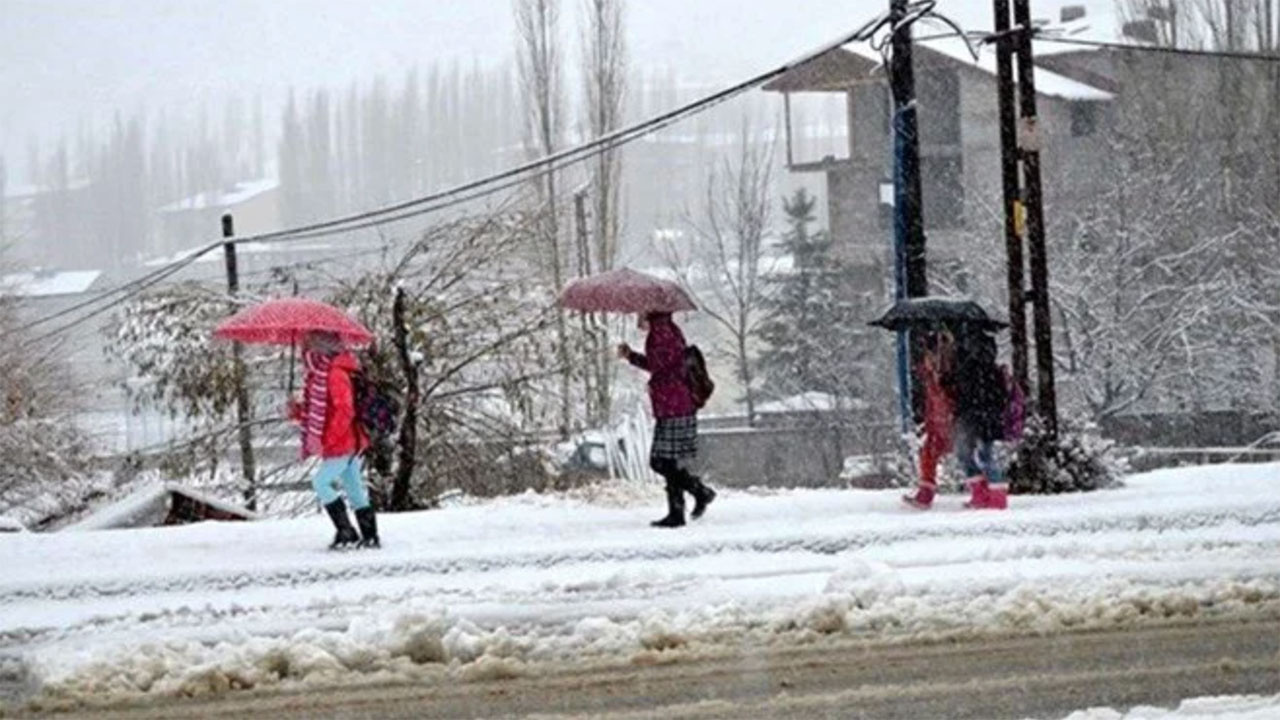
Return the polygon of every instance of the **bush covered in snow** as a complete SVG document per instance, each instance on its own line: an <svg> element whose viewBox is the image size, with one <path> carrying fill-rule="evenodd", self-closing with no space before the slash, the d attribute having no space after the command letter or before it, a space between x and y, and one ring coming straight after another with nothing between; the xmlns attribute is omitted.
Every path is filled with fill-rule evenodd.
<svg viewBox="0 0 1280 720"><path fill-rule="evenodd" d="M1120 454L1114 442L1103 437L1097 425L1091 422L1069 421L1062 423L1056 438L1047 433L1037 418L1030 418L1024 436L1007 467L1007 476L1011 493L1047 494L1098 490L1119 484L1119 478L1128 472L1128 461Z"/></svg>
<svg viewBox="0 0 1280 720"><path fill-rule="evenodd" d="M92 482L87 469L91 450L87 437L74 425L73 418L78 409L77 394L71 382L58 345L28 344L29 336L19 325L17 303L3 298L0 302L0 328L5 334L4 348L0 348L0 361L6 369L0 378L0 459L0 511L33 527L62 512L67 505L74 504L85 487Z"/></svg>

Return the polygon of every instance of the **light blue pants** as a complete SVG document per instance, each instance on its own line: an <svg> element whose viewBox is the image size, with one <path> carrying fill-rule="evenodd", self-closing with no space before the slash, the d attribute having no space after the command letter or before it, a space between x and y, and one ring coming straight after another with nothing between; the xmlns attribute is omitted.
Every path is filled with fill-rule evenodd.
<svg viewBox="0 0 1280 720"><path fill-rule="evenodd" d="M966 477L972 477L979 474L984 474L990 484L1003 484L1003 475L999 464L995 461L992 441L979 441L975 433L964 427L958 425L956 429L955 448L958 460Z"/></svg>
<svg viewBox="0 0 1280 720"><path fill-rule="evenodd" d="M313 487L322 505L327 505L340 498L335 482L340 479L348 502L354 511L371 506L362 476L362 459L355 455L339 457L324 459L320 464L313 478Z"/></svg>

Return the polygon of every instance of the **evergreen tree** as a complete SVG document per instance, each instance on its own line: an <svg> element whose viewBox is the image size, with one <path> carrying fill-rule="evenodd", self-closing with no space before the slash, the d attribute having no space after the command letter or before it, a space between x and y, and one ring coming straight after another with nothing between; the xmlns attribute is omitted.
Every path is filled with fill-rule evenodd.
<svg viewBox="0 0 1280 720"><path fill-rule="evenodd" d="M768 280L775 284L775 291L767 294L766 317L759 330L759 336L765 345L758 358L759 371L765 378L764 388L767 393L779 397L814 391L845 397L859 394L858 347L857 337L863 333L863 321L858 305L847 291L845 265L833 254L831 240L825 232L811 230L817 199L802 188L782 202L789 228L781 244L793 262L790 271L777 273Z"/></svg>

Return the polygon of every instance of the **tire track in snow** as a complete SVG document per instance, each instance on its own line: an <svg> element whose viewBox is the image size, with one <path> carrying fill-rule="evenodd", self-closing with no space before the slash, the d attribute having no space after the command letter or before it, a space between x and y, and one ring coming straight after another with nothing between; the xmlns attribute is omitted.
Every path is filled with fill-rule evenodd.
<svg viewBox="0 0 1280 720"><path fill-rule="evenodd" d="M1280 503L1248 511L1199 511L1168 515L1145 512L1119 516L1060 519L1014 518L1007 515L993 515L991 521L960 526L944 524L821 535L722 540L693 536L687 544L606 548L512 554L491 554L383 562L371 557L370 562L334 568L320 566L262 572L225 572L176 578L143 578L71 583L47 582L0 590L0 605L30 600L79 600L89 598L123 598L164 593L233 591L248 588L294 587L315 584L418 575L446 575L463 572L489 572L515 567L546 569L568 564L673 560L732 552L771 553L796 552L833 555L877 545L935 538L1041 536L1119 531L1160 532L1209 528L1233 522L1250 527L1280 522Z"/></svg>

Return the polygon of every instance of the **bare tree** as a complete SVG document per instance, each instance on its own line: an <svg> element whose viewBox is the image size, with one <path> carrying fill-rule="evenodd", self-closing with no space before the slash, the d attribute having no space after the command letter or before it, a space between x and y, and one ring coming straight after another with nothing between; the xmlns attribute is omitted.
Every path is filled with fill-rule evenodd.
<svg viewBox="0 0 1280 720"><path fill-rule="evenodd" d="M727 355L732 358L737 378L742 388L749 423L755 422L755 355L759 326L765 316L765 301L770 288L764 278L765 270L763 266L766 235L770 232L772 219L774 143L754 136L744 122L737 158L724 158L708 175L703 209L699 215L685 218L693 236L690 247L681 248L669 240L663 250L669 266L687 289L700 299L700 308L729 336Z"/></svg>
<svg viewBox="0 0 1280 720"><path fill-rule="evenodd" d="M628 64L624 30L625 0L582 0L582 24L581 28L584 124L591 138L600 138L620 129L623 119ZM584 242L580 248L580 267L589 273L612 269L617 258L621 225L621 192L622 154L618 148L598 153L589 166L589 182L592 204L590 242ZM587 394L588 423L596 424L607 421L610 414L612 395L612 380L617 366L608 350L607 328L601 318L590 316L583 319L589 354L585 379ZM585 218L581 218L579 234L586 235ZM579 215L585 214L585 209L579 208Z"/></svg>
<svg viewBox="0 0 1280 720"><path fill-rule="evenodd" d="M442 491L454 487L481 494L507 490L518 481L540 488L540 479L508 472L504 466L528 441L527 427L539 424L542 382L561 373L542 339L554 316L543 285L521 270L521 249L538 239L541 228L539 215L499 214L468 218L431 228L406 250L387 255L380 267L340 282L330 300L353 311L378 337L374 350L366 355L366 376L399 392L404 413L396 449L395 468L373 479L374 492L396 510L434 506Z"/></svg>
<svg viewBox="0 0 1280 720"><path fill-rule="evenodd" d="M517 60L524 107L526 146L532 154L546 156L553 154L561 142L564 103L559 48L559 0L513 0L518 37ZM537 188L543 209L541 222L543 243L549 253L545 259L549 278L557 295L563 289L566 264L560 234L555 172L546 171L539 178ZM571 424L571 392L572 372L569 360L568 329L564 312L558 309L556 320L560 366L562 370L559 432L562 438L568 438Z"/></svg>

